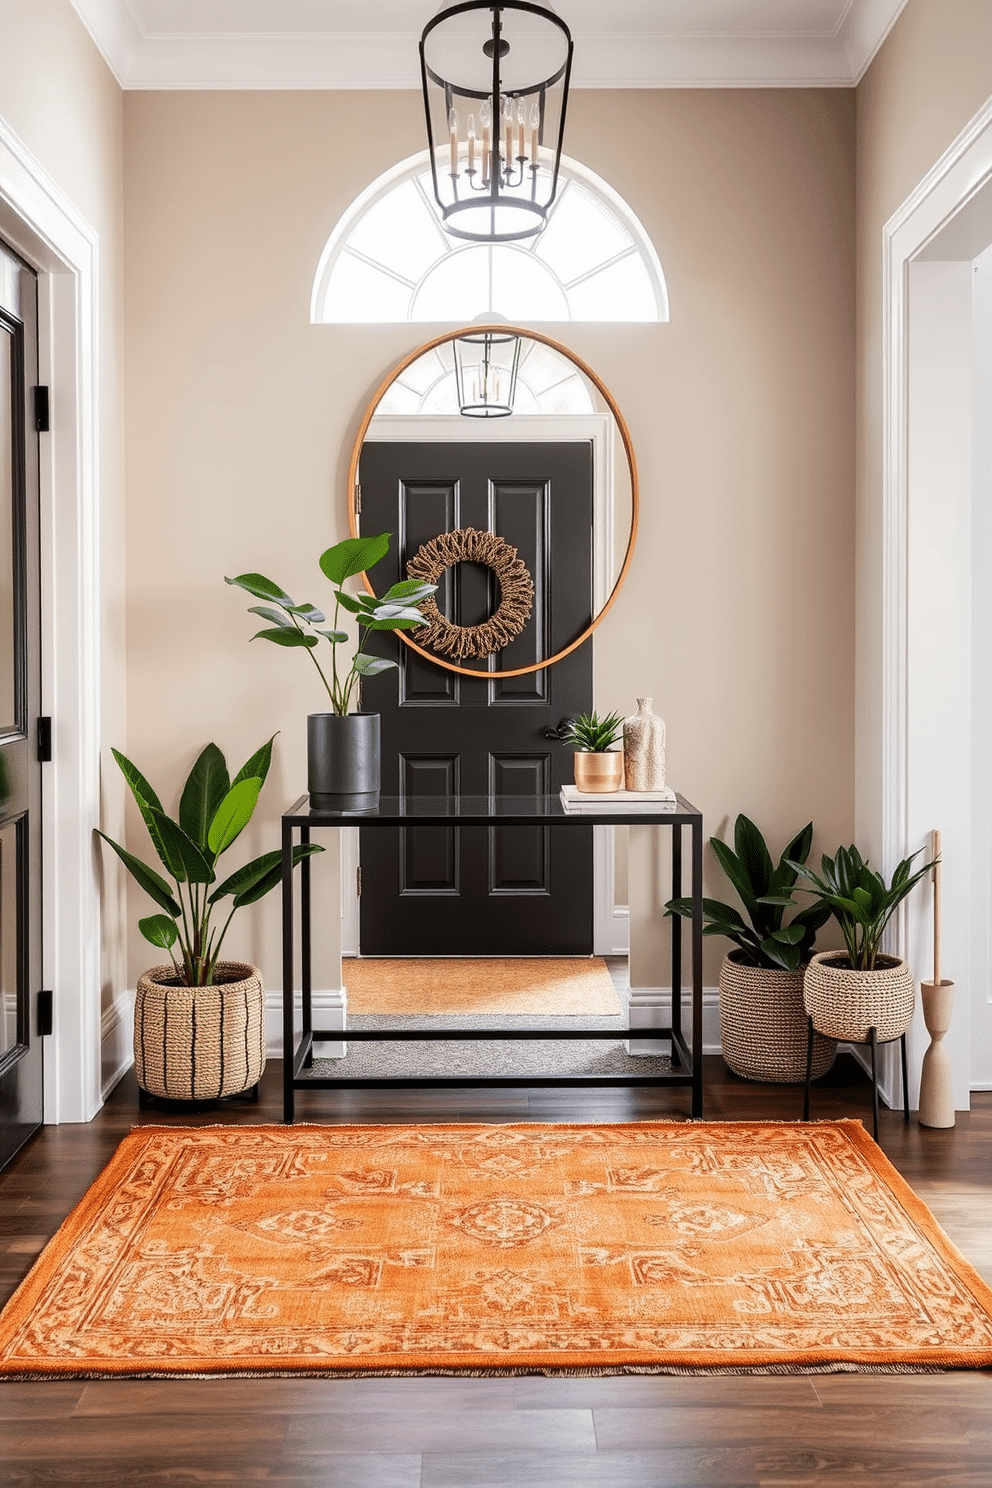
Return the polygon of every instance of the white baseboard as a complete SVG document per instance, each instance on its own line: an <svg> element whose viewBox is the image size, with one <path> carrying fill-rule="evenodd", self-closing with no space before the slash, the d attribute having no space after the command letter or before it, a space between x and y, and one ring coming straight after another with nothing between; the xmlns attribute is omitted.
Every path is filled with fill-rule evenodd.
<svg viewBox="0 0 992 1488"><path fill-rule="evenodd" d="M632 1030L648 1030L653 1027L670 1025L671 1013L671 989L666 987L650 988L627 989L628 1026ZM719 1015L719 987L703 987L703 1054L721 1054ZM628 1051L633 1054L649 1054L657 1052L657 1041L646 1037L642 1040L628 1039ZM683 1028L687 1035L692 1032L692 1016L687 993L683 996Z"/></svg>
<svg viewBox="0 0 992 1488"><path fill-rule="evenodd" d="M312 994L312 1017L314 1026L327 1029L344 1029L346 1025L347 993L343 988L314 990ZM265 994L265 1014L266 1054L268 1058L283 1058L283 1000L281 991L268 988ZM314 1046L318 1057L343 1057L347 1051L345 1042L323 1041ZM294 1025L298 1033L302 1027L301 994L297 993L295 999Z"/></svg>
<svg viewBox="0 0 992 1488"><path fill-rule="evenodd" d="M135 994L132 989L118 994L110 1005L103 1011L101 1021L101 1097L104 1102L123 1076L133 1064L133 1014Z"/></svg>

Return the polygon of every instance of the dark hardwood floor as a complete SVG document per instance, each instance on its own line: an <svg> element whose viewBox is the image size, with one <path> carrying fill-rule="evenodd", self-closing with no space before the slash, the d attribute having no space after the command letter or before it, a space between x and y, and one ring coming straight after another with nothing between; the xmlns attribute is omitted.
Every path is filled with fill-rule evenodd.
<svg viewBox="0 0 992 1488"><path fill-rule="evenodd" d="M937 1376L663 1377L323 1380L92 1381L0 1384L0 1482L13 1488L79 1485L173 1488L258 1484L292 1488L678 1488L862 1484L867 1488L980 1488L992 1485L992 1373L957 1372ZM139 1111L133 1076L124 1079L94 1123L43 1129L0 1176L0 1299L6 1299L63 1218L134 1124L280 1121L280 1065L273 1062L265 1073L261 1103L183 1112ZM298 1119L325 1122L580 1120L595 1121L679 1118L689 1109L684 1091L301 1092ZM951 1131L927 1131L883 1110L881 1145L970 1260L992 1282L992 1095L982 1094ZM801 1112L802 1089L738 1081L716 1058L707 1060L706 1118L797 1119ZM854 1061L844 1058L816 1089L814 1117L859 1116L870 1129L870 1087Z"/></svg>

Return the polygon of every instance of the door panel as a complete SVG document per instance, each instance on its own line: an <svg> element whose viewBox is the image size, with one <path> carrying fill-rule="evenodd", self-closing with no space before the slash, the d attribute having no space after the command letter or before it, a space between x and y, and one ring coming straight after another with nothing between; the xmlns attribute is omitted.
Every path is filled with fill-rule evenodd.
<svg viewBox="0 0 992 1488"><path fill-rule="evenodd" d="M366 442L361 459L362 532L394 532L393 549L370 575L379 592L405 574L406 561L440 531L470 526L496 532L519 551L535 583L533 614L522 632L488 664L492 671L537 664L584 631L591 615L592 453L588 443L443 444ZM361 951L365 955L588 954L592 943L592 828L555 834L544 828L419 828L362 831ZM365 683L362 708L382 715L383 792L411 797L463 794L529 796L556 791L571 775L571 753L545 734L567 717L592 707L592 645L583 646L554 666L516 677L487 676L484 662L472 661L481 674L468 678L421 658L390 635L369 639L370 648L399 659L400 668ZM488 617L499 603L498 581L487 568L463 563L444 575L437 596L439 608L459 625L471 625Z"/></svg>
<svg viewBox="0 0 992 1488"><path fill-rule="evenodd" d="M0 245L0 1165L8 1160L42 1121L42 1050L33 1015L41 982L40 944L40 781L34 739L40 692L38 541L38 437L31 426L29 390L37 383L36 279L17 257Z"/></svg>

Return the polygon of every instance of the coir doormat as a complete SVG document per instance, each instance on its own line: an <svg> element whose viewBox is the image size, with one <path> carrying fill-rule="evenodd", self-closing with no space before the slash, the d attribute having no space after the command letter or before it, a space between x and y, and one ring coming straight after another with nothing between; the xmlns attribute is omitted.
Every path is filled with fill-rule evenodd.
<svg viewBox="0 0 992 1488"><path fill-rule="evenodd" d="M134 1132L62 1227L0 1317L0 1375L15 1376L583 1372L754 1370L919 1369L992 1366L992 1294L856 1121L806 1125L761 1123L144 1128Z"/></svg>
<svg viewBox="0 0 992 1488"><path fill-rule="evenodd" d="M553 1016L618 1016L622 1010L605 961L598 957L524 958L348 958L343 963L343 980L347 992L349 1012L360 1014L482 1015L495 1014Z"/></svg>

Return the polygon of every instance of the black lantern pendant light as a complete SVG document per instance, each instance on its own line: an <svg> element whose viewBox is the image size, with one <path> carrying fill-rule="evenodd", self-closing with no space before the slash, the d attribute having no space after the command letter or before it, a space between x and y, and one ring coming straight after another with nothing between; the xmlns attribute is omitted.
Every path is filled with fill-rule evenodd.
<svg viewBox="0 0 992 1488"><path fill-rule="evenodd" d="M434 190L446 232L471 241L508 242L533 236L543 229L556 192L573 46L568 27L548 7L517 0L495 5L488 0L467 0L444 8L425 27L420 44L422 79Z"/></svg>
<svg viewBox="0 0 992 1488"><path fill-rule="evenodd" d="M521 344L517 335L490 329L463 334L453 341L454 362L459 411L464 416L489 418L509 416L513 412Z"/></svg>

